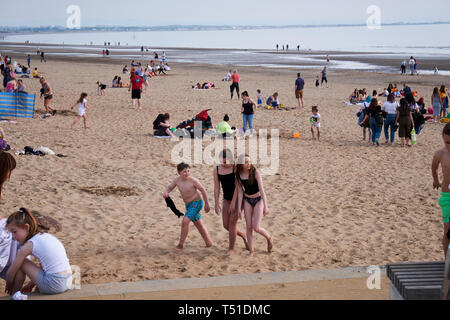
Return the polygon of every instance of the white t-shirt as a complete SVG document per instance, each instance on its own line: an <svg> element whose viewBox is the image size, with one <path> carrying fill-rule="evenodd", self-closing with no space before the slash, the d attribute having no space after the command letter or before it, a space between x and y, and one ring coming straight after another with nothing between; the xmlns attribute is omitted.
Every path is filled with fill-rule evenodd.
<svg viewBox="0 0 450 320"><path fill-rule="evenodd" d="M85 111L85 105L87 102L86 98L85 100L84 98L83 101L79 104L78 111L78 115L80 116L84 115Z"/></svg>
<svg viewBox="0 0 450 320"><path fill-rule="evenodd" d="M391 103L391 102L386 101L383 105L382 108L389 114L395 114L397 113L398 103L395 101Z"/></svg>
<svg viewBox="0 0 450 320"><path fill-rule="evenodd" d="M316 115L312 114L311 117L311 125L318 127L320 127L320 121L319 123L320 118L320 114L318 112Z"/></svg>
<svg viewBox="0 0 450 320"><path fill-rule="evenodd" d="M409 60L409 65L414 65L415 63L416 62L412 59Z"/></svg>
<svg viewBox="0 0 450 320"><path fill-rule="evenodd" d="M58 239L52 235L47 233L38 233L28 241L33 243L32 255L38 259L42 267L44 272L49 274L58 273L71 270L68 258L64 247Z"/></svg>

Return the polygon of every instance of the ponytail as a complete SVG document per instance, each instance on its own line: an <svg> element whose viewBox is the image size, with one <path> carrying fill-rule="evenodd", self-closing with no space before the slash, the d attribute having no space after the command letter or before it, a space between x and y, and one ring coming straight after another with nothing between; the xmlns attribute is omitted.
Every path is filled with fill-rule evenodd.
<svg viewBox="0 0 450 320"><path fill-rule="evenodd" d="M28 234L25 240L25 242L32 238L34 236L39 232L38 224L35 218L31 212L25 208L21 208L16 212L12 214L8 217L6 225L8 226L8 225L12 224L20 228L24 228L28 223L29 227Z"/></svg>

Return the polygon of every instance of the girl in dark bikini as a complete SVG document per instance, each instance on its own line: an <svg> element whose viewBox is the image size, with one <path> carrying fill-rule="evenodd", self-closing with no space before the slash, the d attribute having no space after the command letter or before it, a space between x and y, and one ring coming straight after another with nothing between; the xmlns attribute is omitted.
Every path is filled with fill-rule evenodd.
<svg viewBox="0 0 450 320"><path fill-rule="evenodd" d="M272 252L273 244L272 236L264 229L260 227L262 216L266 216L269 212L266 196L264 190L260 172L251 164L249 156L245 155L246 156L240 156L236 169L236 179L238 182L238 193L237 204L239 217L241 217L241 213L242 197L244 200L244 211L247 228L247 239L249 247L250 255L252 255L254 251L253 242L253 231L259 233L265 237L267 241L267 248L268 252Z"/></svg>
<svg viewBox="0 0 450 320"><path fill-rule="evenodd" d="M229 252L231 253L235 245L237 234L242 238L248 251L249 248L245 234L237 228L238 215L236 211L237 193L235 190L236 183L235 182L235 168L232 153L229 149L225 149L220 154L220 158L223 162L213 170L214 184L215 208L216 213L219 215L222 209L222 214L223 225L226 230L229 231ZM223 196L222 207L221 209L219 201L220 189L220 185L222 186Z"/></svg>

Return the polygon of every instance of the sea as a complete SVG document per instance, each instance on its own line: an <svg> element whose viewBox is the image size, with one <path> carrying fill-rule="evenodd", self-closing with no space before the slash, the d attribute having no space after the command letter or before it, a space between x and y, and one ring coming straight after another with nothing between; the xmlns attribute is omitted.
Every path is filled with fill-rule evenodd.
<svg viewBox="0 0 450 320"><path fill-rule="evenodd" d="M43 43L59 45L63 44L67 51L61 54L101 56L99 48L110 42L110 51L115 51L115 58L140 58L148 52L148 59L152 57L153 51L166 51L168 61L240 66L261 66L271 68L322 68L327 54L332 52L334 57L346 58L344 60L332 59L329 65L329 69L356 69L360 70L394 72L394 67L375 65L358 61L362 57L369 57L385 59L398 59L398 64L412 56L418 59L430 59L443 60L450 59L450 42L445 40L450 31L450 22L439 24L405 25L381 25L379 29L373 29L366 26L328 26L243 29L193 31L189 30L177 31L109 32L85 32L43 33L12 35L4 35L1 42L18 42ZM76 49L82 46L84 50L91 48L93 53L71 53L71 49ZM439 70L440 74L450 75L450 70ZM421 70L421 73L433 73L435 70ZM130 48L135 48L136 54L129 54ZM139 49L142 45L145 49L143 54Z"/></svg>

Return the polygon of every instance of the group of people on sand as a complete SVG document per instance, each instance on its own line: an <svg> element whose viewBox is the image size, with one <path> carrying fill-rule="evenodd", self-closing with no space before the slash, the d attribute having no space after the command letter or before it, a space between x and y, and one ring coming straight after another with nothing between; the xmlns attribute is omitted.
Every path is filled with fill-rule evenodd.
<svg viewBox="0 0 450 320"><path fill-rule="evenodd" d="M26 298L25 293L30 293L36 286L36 290L44 294L56 294L64 292L72 288L72 270L63 244L54 236L48 232L52 227L56 229L60 227L59 223L55 220L25 208L20 209L10 213L7 218L0 218L0 278L6 281L6 293L10 294L15 300L22 300ZM1 192L5 182L10 179L12 173L16 166L16 162L13 156L7 152L0 151L0 201L2 197ZM37 264L28 259L30 255L38 260ZM24 284L27 276L31 280Z"/></svg>
<svg viewBox="0 0 450 320"><path fill-rule="evenodd" d="M409 66L410 71L410 75L418 75L418 63L416 58L412 56L411 55L407 62L405 58L405 60L402 60L400 68L401 72L401 74L406 74L407 63Z"/></svg>
<svg viewBox="0 0 450 320"><path fill-rule="evenodd" d="M446 110L448 106L448 91L443 84L440 89L434 88L431 100L432 108L427 109L423 98L416 100L410 87L405 84L400 101L397 101L394 92L391 91L388 95L385 102L379 100L376 90L373 91L372 96L367 96L366 100L362 103L357 113L358 123L363 129L363 142L366 138L366 131L368 131L368 142L375 146L381 145L379 141L382 129L384 125L385 143L393 145L395 138L395 132L398 131L398 135L401 141L401 146L413 146L416 136L420 133L426 121L439 122L441 114L446 114ZM432 115L426 116L427 112Z"/></svg>
<svg viewBox="0 0 450 320"><path fill-rule="evenodd" d="M269 209L260 171L252 164L249 155L240 155L237 164L230 149L224 149L219 156L220 164L213 168L214 194L214 208L217 215L222 215L223 226L229 233L229 253L234 250L237 236L241 237L247 250L252 256L254 252L254 233L260 233L267 241L267 251L271 253L273 246L273 239L269 232L260 226L263 216L269 215ZM204 240L206 247L212 247L212 241L207 229L202 220L201 210L204 206L206 214L210 211L210 207L206 191L202 184L195 178L191 174L189 165L181 162L177 167L178 176L171 182L163 193L163 197L168 201L170 192L177 187L185 204L186 212L182 220L180 238L178 244L173 250L182 251L188 234L190 222L194 224ZM237 227L238 220L242 218L243 209L246 225L246 234ZM220 202L220 190L222 190L223 196L222 202Z"/></svg>

